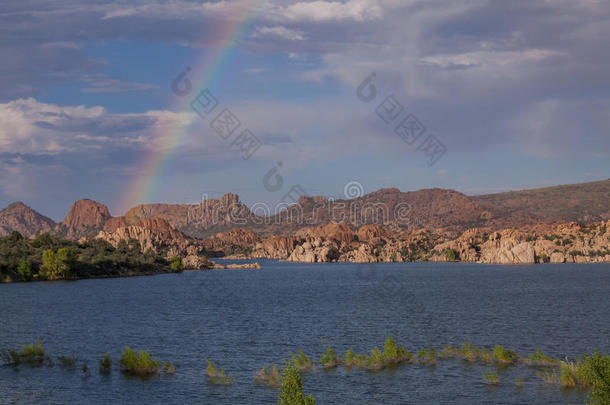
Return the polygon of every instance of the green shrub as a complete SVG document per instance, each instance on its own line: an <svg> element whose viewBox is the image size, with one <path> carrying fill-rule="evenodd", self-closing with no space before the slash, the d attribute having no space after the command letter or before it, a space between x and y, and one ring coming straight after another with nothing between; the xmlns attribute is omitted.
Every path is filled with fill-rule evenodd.
<svg viewBox="0 0 610 405"><path fill-rule="evenodd" d="M500 383L500 379L497 373L490 371L489 371L483 374L484 381L485 379L486 384L491 385L497 385Z"/></svg>
<svg viewBox="0 0 610 405"><path fill-rule="evenodd" d="M207 365L206 371L208 376L208 380L211 384L218 385L231 385L234 381L231 375L227 376L224 369L217 370L213 362L207 361L208 367Z"/></svg>
<svg viewBox="0 0 610 405"><path fill-rule="evenodd" d="M303 386L301 376L299 370L293 362L289 361L282 370L281 375L281 383L278 395L279 397L278 405L315 405L315 400L312 394L306 396L303 391Z"/></svg>
<svg viewBox="0 0 610 405"><path fill-rule="evenodd" d="M377 346L371 350L369 355L366 361L366 367L370 370L379 370L385 367L385 358L383 354Z"/></svg>
<svg viewBox="0 0 610 405"><path fill-rule="evenodd" d="M170 263L171 270L176 273L182 272L184 270L182 260L179 256L173 256Z"/></svg>
<svg viewBox="0 0 610 405"><path fill-rule="evenodd" d="M60 276L60 272L55 253L52 249L48 249L43 252L42 259L42 266L40 267L39 274L42 279L47 280L57 280Z"/></svg>
<svg viewBox="0 0 610 405"><path fill-rule="evenodd" d="M30 261L23 258L19 260L19 267L18 265L17 271L22 281L30 281L33 279L32 274L32 268L31 263Z"/></svg>
<svg viewBox="0 0 610 405"><path fill-rule="evenodd" d="M459 349L459 353L462 357L465 360L472 363L472 362L476 362L478 358L477 353L477 349L473 344L469 342L466 342L461 345Z"/></svg>
<svg viewBox="0 0 610 405"><path fill-rule="evenodd" d="M279 386L280 380L280 373L277 366L274 363L270 368L270 370L265 366L262 368L255 374L254 379L255 383L271 387Z"/></svg>
<svg viewBox="0 0 610 405"><path fill-rule="evenodd" d="M295 354L291 354L291 359L293 363L297 368L300 371L306 371L312 368L313 364L311 360L307 357L301 349L300 348L295 356Z"/></svg>
<svg viewBox="0 0 610 405"><path fill-rule="evenodd" d="M0 354L3 364L8 365L18 365L22 363L32 365L41 365L45 359L45 355L42 340L38 337L36 343L29 345L22 345L22 351L10 350L3 350Z"/></svg>
<svg viewBox="0 0 610 405"><path fill-rule="evenodd" d="M366 367L367 363L367 357L365 354L355 353L348 349L345 354L343 359L343 363L346 367L351 368L351 367L362 368Z"/></svg>
<svg viewBox="0 0 610 405"><path fill-rule="evenodd" d="M446 252L446 256L447 260L452 262L456 260L457 256L456 252L452 249L447 249Z"/></svg>
<svg viewBox="0 0 610 405"><path fill-rule="evenodd" d="M418 351L417 356L419 362L423 364L432 365L436 365L437 363L437 357L435 349L431 346L427 349L423 348Z"/></svg>
<svg viewBox="0 0 610 405"><path fill-rule="evenodd" d="M170 362L164 362L163 365L163 369L166 374L171 375L175 374L175 366Z"/></svg>
<svg viewBox="0 0 610 405"><path fill-rule="evenodd" d="M76 365L77 359L73 357L61 356L60 355L57 359L62 367L69 369L74 369Z"/></svg>
<svg viewBox="0 0 610 405"><path fill-rule="evenodd" d="M438 357L443 359L448 358L454 358L458 357L459 353L460 353L458 348L454 346L450 345L449 345L442 348L440 349L438 353Z"/></svg>
<svg viewBox="0 0 610 405"><path fill-rule="evenodd" d="M588 396L588 404L595 405L610 404L610 355L602 355L596 351L591 357L585 357L583 366L582 377L591 386L591 390Z"/></svg>
<svg viewBox="0 0 610 405"><path fill-rule="evenodd" d="M559 361L551 357L544 355L540 349L537 349L536 352L529 354L528 358L524 359L525 364L532 366L552 366L558 364Z"/></svg>
<svg viewBox="0 0 610 405"><path fill-rule="evenodd" d="M517 361L517 356L515 352L507 349L500 345L496 345L493 350L493 357L496 362L507 365L509 364L513 364Z"/></svg>
<svg viewBox="0 0 610 405"><path fill-rule="evenodd" d="M160 360L153 360L147 351L140 351L137 353L128 346L126 346L119 363L122 371L125 373L141 377L149 377L156 374L159 374L160 370Z"/></svg>
<svg viewBox="0 0 610 405"><path fill-rule="evenodd" d="M337 366L339 362L337 356L334 351L331 347L327 347L326 353L322 355L320 362L323 366L325 368L333 368Z"/></svg>
<svg viewBox="0 0 610 405"><path fill-rule="evenodd" d="M101 360L100 358L99 364L100 372L104 374L110 373L112 364L110 353L105 353L105 354Z"/></svg>

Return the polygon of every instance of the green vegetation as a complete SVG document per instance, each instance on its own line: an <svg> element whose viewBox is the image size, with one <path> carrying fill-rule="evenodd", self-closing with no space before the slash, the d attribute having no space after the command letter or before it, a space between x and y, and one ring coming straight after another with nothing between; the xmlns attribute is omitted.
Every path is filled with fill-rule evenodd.
<svg viewBox="0 0 610 405"><path fill-rule="evenodd" d="M105 353L105 354L101 360L100 358L99 365L100 373L105 374L106 374L110 373L112 364L110 353Z"/></svg>
<svg viewBox="0 0 610 405"><path fill-rule="evenodd" d="M514 364L517 360L517 355L514 351L508 350L500 345L496 345L493 350L493 359L497 362L505 365Z"/></svg>
<svg viewBox="0 0 610 405"><path fill-rule="evenodd" d="M279 386L280 380L280 373L277 366L274 364L268 369L267 365L262 368L254 375L254 380L257 384L266 385L264 386L274 387Z"/></svg>
<svg viewBox="0 0 610 405"><path fill-rule="evenodd" d="M315 405L315 400L312 394L306 396L303 391L303 386L301 376L297 366L292 361L288 361L282 370L281 375L281 383L278 395L279 397L278 405Z"/></svg>
<svg viewBox="0 0 610 405"><path fill-rule="evenodd" d="M305 354L301 349L299 349L296 355L292 354L291 355L291 359L293 363L298 370L301 371L306 371L312 368L313 367L313 363Z"/></svg>
<svg viewBox="0 0 610 405"><path fill-rule="evenodd" d="M151 359L150 354L146 351L141 351L137 353L128 346L126 346L119 363L122 371L127 374L138 376L143 378L153 376L151 375L159 374L160 370L160 361Z"/></svg>
<svg viewBox="0 0 610 405"><path fill-rule="evenodd" d="M365 368L371 370L380 370L386 367L398 364L412 359L414 355L402 346L397 346L392 336L389 336L384 343L384 348L383 352L377 347L373 348L368 355L364 354L355 353L351 350L347 350L343 358L343 363L347 367Z"/></svg>
<svg viewBox="0 0 610 405"><path fill-rule="evenodd" d="M70 369L74 369L76 366L77 359L75 357L59 356L58 359L60 365L65 368Z"/></svg>
<svg viewBox="0 0 610 405"><path fill-rule="evenodd" d="M31 262L23 258L19 261L18 269L17 267L17 272L22 282L23 281L30 281L33 279L32 274L32 267Z"/></svg>
<svg viewBox="0 0 610 405"><path fill-rule="evenodd" d="M420 349L417 353L417 358L420 363L428 365L436 365L437 363L437 355L435 350L431 345L428 349L424 348Z"/></svg>
<svg viewBox="0 0 610 405"><path fill-rule="evenodd" d="M173 256L171 259L170 266L172 271L176 273L181 273L184 269L183 265L182 260L179 256Z"/></svg>
<svg viewBox="0 0 610 405"><path fill-rule="evenodd" d="M218 385L231 385L234 381L232 375L226 376L224 369L217 370L213 362L208 360L207 362L208 366L207 365L206 371L208 376L208 380L211 384Z"/></svg>
<svg viewBox="0 0 610 405"><path fill-rule="evenodd" d="M442 359L453 358L454 358L458 357L459 353L460 353L459 348L456 347L451 345L449 345L442 348L438 351L438 357Z"/></svg>
<svg viewBox="0 0 610 405"><path fill-rule="evenodd" d="M544 355L540 349L537 349L536 352L530 354L527 358L523 359L524 363L531 366L552 366L556 365L559 361L551 357Z"/></svg>
<svg viewBox="0 0 610 405"><path fill-rule="evenodd" d="M478 358L477 354L478 350L477 349L473 344L469 342L465 342L459 347L458 351L462 358L467 361L472 363L476 362Z"/></svg>
<svg viewBox="0 0 610 405"><path fill-rule="evenodd" d="M455 261L457 257L456 252L452 249L447 249L446 251L446 255L447 261Z"/></svg>
<svg viewBox="0 0 610 405"><path fill-rule="evenodd" d="M490 371L489 371L483 374L484 381L485 379L486 384L491 385L497 385L500 383L500 379L497 373Z"/></svg>
<svg viewBox="0 0 610 405"><path fill-rule="evenodd" d="M9 237L0 237L0 280L18 281L76 279L98 277L113 277L161 273L171 271L170 263L161 256L150 251L142 253L138 242L134 240L120 243L116 248L104 241L98 239L81 243L74 241L66 240L50 234L43 234L34 239L23 238L16 231Z"/></svg>
<svg viewBox="0 0 610 405"><path fill-rule="evenodd" d="M588 403L591 405L595 405L610 404L610 355L602 355L596 351L595 351L593 355L585 358L585 364L583 373L584 377L591 387L591 390L588 397Z"/></svg>
<svg viewBox="0 0 610 405"><path fill-rule="evenodd" d="M334 351L331 347L327 347L326 353L322 355L320 362L323 366L325 368L332 368L336 367L339 363L338 357L337 356Z"/></svg>
<svg viewBox="0 0 610 405"><path fill-rule="evenodd" d="M170 362L164 362L163 365L163 369L166 374L171 375L175 374L175 366Z"/></svg>
<svg viewBox="0 0 610 405"><path fill-rule="evenodd" d="M42 341L39 337L35 343L30 345L23 345L21 351L11 350L3 350L0 354L3 364L8 365L18 365L22 364L35 365L42 365L45 359L45 355Z"/></svg>
<svg viewBox="0 0 610 405"><path fill-rule="evenodd" d="M366 367L367 361L367 355L363 354L354 353L353 351L348 349L345 354L342 361L345 366L349 368L354 367L358 368L362 368Z"/></svg>

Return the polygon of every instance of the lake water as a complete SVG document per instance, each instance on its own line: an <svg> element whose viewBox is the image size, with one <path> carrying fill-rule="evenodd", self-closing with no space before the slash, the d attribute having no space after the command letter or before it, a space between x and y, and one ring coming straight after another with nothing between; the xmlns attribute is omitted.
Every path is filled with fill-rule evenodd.
<svg viewBox="0 0 610 405"><path fill-rule="evenodd" d="M251 404L278 402L276 389L254 385L253 374L265 364L278 363L300 348L317 361L328 344L340 355L347 349L367 352L376 345L381 347L388 334L413 351L428 345L439 347L469 341L488 348L499 343L524 355L540 348L551 356L577 356L597 350L610 354L610 265L571 265L497 266L470 264L406 263L368 265L350 264L302 264L260 260L263 270L189 271L183 273L131 278L0 285L0 348L17 348L41 336L48 356L68 355L87 361L93 373L87 379L80 370L72 371L58 367L0 367L0 403L162 403ZM318 404L441 404L583 404L587 393L576 390L563 390L545 385L535 374L536 369L519 366L498 371L503 383L491 389L481 378L488 367L445 359L436 366L406 365L376 373L340 368L328 372L318 369L303 375L305 393L313 392ZM111 353L116 364L125 345L150 351L153 356L176 364L176 374L145 380L125 377L115 370L109 377L97 373L97 362L106 351ZM235 384L229 387L210 386L204 373L208 358L234 376ZM526 385L519 389L513 380L521 375Z"/></svg>

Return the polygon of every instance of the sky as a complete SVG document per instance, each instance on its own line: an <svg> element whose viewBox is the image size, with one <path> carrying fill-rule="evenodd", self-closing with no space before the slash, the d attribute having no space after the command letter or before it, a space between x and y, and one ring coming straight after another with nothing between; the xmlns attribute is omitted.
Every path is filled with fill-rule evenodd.
<svg viewBox="0 0 610 405"><path fill-rule="evenodd" d="M343 198L355 183L361 194L392 186L405 191L436 187L455 189L470 195L606 179L610 176L610 2L603 0L350 0L339 1L237 0L230 1L152 0L144 1L26 0L0 3L0 208L19 200L56 220L61 220L74 200L87 197L106 204L114 216L141 202L191 203L233 192L251 207L263 202L271 206L301 193Z"/></svg>

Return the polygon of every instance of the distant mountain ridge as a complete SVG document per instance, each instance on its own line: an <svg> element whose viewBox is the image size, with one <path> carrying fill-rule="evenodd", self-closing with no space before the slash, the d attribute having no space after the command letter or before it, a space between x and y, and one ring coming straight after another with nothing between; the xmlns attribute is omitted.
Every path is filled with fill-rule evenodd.
<svg viewBox="0 0 610 405"><path fill-rule="evenodd" d="M5 236L10 235L14 230L27 237L33 236L40 232L50 232L55 226L55 222L51 219L37 212L28 206L21 202L15 202L0 211L0 236Z"/></svg>
<svg viewBox="0 0 610 405"><path fill-rule="evenodd" d="M21 203L13 203L0 212L0 235L6 235L15 230L29 237L42 232L52 232L71 239L95 237L100 231L113 232L119 228L134 225L143 219L161 219L177 230L191 237L205 238L237 228L248 229L264 236L292 234L302 228L344 222L356 228L369 224L378 224L394 232L410 229L426 228L459 231L476 227L488 228L492 230L553 222L571 222L593 223L610 219L610 180L475 196L469 196L453 190L437 188L406 192L394 188L382 189L351 200L331 200L319 196L313 197L301 196L298 203L275 215L267 217L256 216L235 194L228 193L218 199L210 199L198 204L143 204L130 209L121 217L112 217L105 205L88 199L80 200L72 205L65 219L58 224Z"/></svg>

